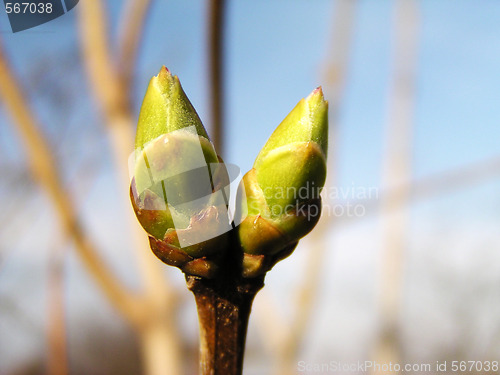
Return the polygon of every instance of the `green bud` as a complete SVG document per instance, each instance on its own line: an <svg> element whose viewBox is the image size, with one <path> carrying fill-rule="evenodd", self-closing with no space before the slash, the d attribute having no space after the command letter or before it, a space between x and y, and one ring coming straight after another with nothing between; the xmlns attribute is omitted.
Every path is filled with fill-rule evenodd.
<svg viewBox="0 0 500 375"><path fill-rule="evenodd" d="M243 273L244 277L253 277L266 272L280 259L292 252L299 239L311 231L319 219L321 208L320 192L324 185L326 176L326 159L328 136L328 121L327 116L328 104L324 99L322 91L319 87L306 98L300 101L273 133L259 154L252 169L243 178L240 188L242 199L242 220L238 228L239 239L244 252Z"/></svg>
<svg viewBox="0 0 500 375"><path fill-rule="evenodd" d="M149 142L164 134L192 126L196 127L196 133L209 141L209 138L203 125L199 117L184 91L177 76L173 76L167 68L163 66L158 75L151 79L144 98L140 111L135 143L136 150L141 149Z"/></svg>
<svg viewBox="0 0 500 375"><path fill-rule="evenodd" d="M149 235L152 251L165 263L179 267L186 273L212 278L217 268L214 260L225 247L227 240L225 233L231 229L228 218L225 187L230 185L224 164L218 157L197 114L182 88L178 78L163 67L158 75L151 79L140 111L136 139L135 160L131 185L131 197L133 208L140 223Z"/></svg>

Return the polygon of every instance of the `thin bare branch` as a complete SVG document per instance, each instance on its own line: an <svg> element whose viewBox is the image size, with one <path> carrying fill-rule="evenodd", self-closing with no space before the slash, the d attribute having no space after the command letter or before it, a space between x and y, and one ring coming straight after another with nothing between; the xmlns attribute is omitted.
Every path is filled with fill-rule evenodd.
<svg viewBox="0 0 500 375"><path fill-rule="evenodd" d="M276 359L275 367L282 362L277 360L282 354L283 345L290 336L291 324L290 319L284 319L284 311L268 288L264 288L260 291L252 310L259 329L263 338L262 342L265 347L264 349L266 353L271 353L270 357Z"/></svg>
<svg viewBox="0 0 500 375"><path fill-rule="evenodd" d="M321 220L317 227L305 241L314 249L315 255L309 257L305 269L303 281L296 296L294 313L292 321L290 333L282 345L282 351L275 374L280 375L288 374L294 371L297 355L305 338L314 309L316 298L321 286L322 268L327 251L331 251L331 245L327 237L333 223L329 220ZM356 10L356 0L338 0L334 9L334 16L328 63L325 76L328 91L330 123L334 125L330 126L330 139L336 140L336 133L339 108L345 85L345 79L348 67L352 35ZM336 167L337 159L335 153L330 152L328 178L327 182L328 186L334 186L336 179Z"/></svg>
<svg viewBox="0 0 500 375"><path fill-rule="evenodd" d="M115 64L112 60L107 38L107 19L101 1L84 1L78 6L79 13L80 35L84 58L93 91L98 103L102 109L113 150L116 166L120 175L118 192L124 204L129 204L128 188L129 184L128 173L128 158L133 149L133 117L128 100L129 96L118 74ZM167 373L182 374L180 338L177 328L175 312L177 307L176 294L170 285L166 283L162 265L150 252L147 237L142 231L130 209L127 218L133 240L138 251L141 272L145 287L143 306L148 314L138 327L144 359L145 373L149 375L161 375Z"/></svg>
<svg viewBox="0 0 500 375"><path fill-rule="evenodd" d="M209 0L209 20L208 24L209 52L209 95L211 115L211 122L214 145L218 153L223 154L224 150L224 140L223 138L225 125L224 110L225 95L224 84L224 38L225 0Z"/></svg>
<svg viewBox="0 0 500 375"><path fill-rule="evenodd" d="M335 121L338 116L339 107L342 100L351 50L354 23L356 12L357 0L338 0L334 8L334 18L332 24L331 36L329 46L330 44L324 75L328 96L330 117ZM335 132L330 134L330 139L335 139ZM335 130L337 125L333 122L333 130ZM328 172L332 176L332 170Z"/></svg>
<svg viewBox="0 0 500 375"><path fill-rule="evenodd" d="M129 183L128 172L128 158L133 149L133 118L126 98L126 94L120 87L119 79L109 53L110 49L106 40L107 32L106 17L101 2L97 1L89 1L79 6L81 42L85 59L84 60L92 86L92 90L101 106L103 111L115 158L115 163L120 174L120 185L119 192L124 204L129 204L128 187ZM151 292L158 291L163 295L162 299L169 294L159 262L151 256L147 239L132 216L132 209L128 218L137 247L143 263L143 274L146 280L147 287ZM106 76L106 85L99 81ZM110 87L114 87L113 91Z"/></svg>
<svg viewBox="0 0 500 375"><path fill-rule="evenodd" d="M389 112L386 130L386 152L383 164L383 184L392 187L406 183L411 180L411 171L415 89L418 42L418 3L414 0L403 0L395 3L393 18L394 22L393 37L393 75L389 95ZM379 295L380 314L379 319L379 336L374 349L374 358L377 363L400 363L399 327L403 274L403 270L408 221L408 206L410 195L410 188L395 190L393 194L382 199L381 204L383 242L382 265Z"/></svg>
<svg viewBox="0 0 500 375"><path fill-rule="evenodd" d="M322 222L330 222L334 219L337 224L336 228L338 228L338 224L360 220L371 215L378 214L381 208L381 202L387 199L391 196L399 196L403 190L409 192L408 200L413 203L440 195L448 192L452 192L477 185L500 177L500 156L494 156L481 161L472 163L468 165L423 177L417 180L402 182L400 185L383 190L374 197L348 202L352 206L363 206L365 215L360 217L356 216L328 217L322 218ZM400 208L396 206L389 208L392 210L396 210ZM347 211L346 207L343 211Z"/></svg>
<svg viewBox="0 0 500 375"><path fill-rule="evenodd" d="M80 24L80 29L82 34L81 43L83 51L83 55L92 87L97 99L108 120L112 118L118 118L129 115L129 105L127 96L123 89L118 78L118 72L113 62L107 38L108 32L102 1L84 1L76 8L79 14ZM107 125L121 125L114 122Z"/></svg>
<svg viewBox="0 0 500 375"><path fill-rule="evenodd" d="M64 263L63 242L60 235L55 244L53 244L49 258L48 283L48 307L47 348L48 354L47 373L50 375L68 375L68 359L67 355L65 314L64 291Z"/></svg>
<svg viewBox="0 0 500 375"><path fill-rule="evenodd" d="M118 60L123 89L129 95L132 85L134 69L136 64L141 39L143 35L144 27L146 18L151 5L151 0L127 0L121 22L118 45Z"/></svg>
<svg viewBox="0 0 500 375"><path fill-rule="evenodd" d="M62 227L66 235L74 241L77 252L86 267L103 291L109 298L112 304L130 321L135 321L137 316L132 299L126 290L122 288L120 283L106 266L100 257L93 243L91 243L80 224L73 204L64 188L48 144L38 127L34 117L8 65L3 52L0 47L0 93L8 111L24 144L31 171L34 177L53 203L55 209L60 218Z"/></svg>

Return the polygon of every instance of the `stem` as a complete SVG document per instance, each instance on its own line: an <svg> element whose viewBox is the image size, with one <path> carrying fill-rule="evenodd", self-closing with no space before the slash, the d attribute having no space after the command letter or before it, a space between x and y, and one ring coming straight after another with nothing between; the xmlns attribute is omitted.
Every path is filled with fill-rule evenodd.
<svg viewBox="0 0 500 375"><path fill-rule="evenodd" d="M208 23L209 68L209 95L211 111L211 122L214 145L219 154L223 155L224 149L224 141L223 137L224 129L224 113L223 109L225 92L223 79L224 69L224 40L225 0L210 0L209 4Z"/></svg>
<svg viewBox="0 0 500 375"><path fill-rule="evenodd" d="M65 375L69 374L67 356L66 332L64 297L64 255L60 245L54 246L49 259L48 291L49 295L48 311L47 344L48 353L47 372L50 375Z"/></svg>
<svg viewBox="0 0 500 375"><path fill-rule="evenodd" d="M118 41L118 53L120 73L120 77L125 95L130 96L132 87L133 75L135 68L142 38L144 34L145 24L152 0L128 0L124 7L124 11L120 21L120 31Z"/></svg>
<svg viewBox="0 0 500 375"><path fill-rule="evenodd" d="M247 328L252 303L256 294L263 286L264 278L248 279L237 278L232 275L227 275L215 280L202 279L192 276L187 276L187 286L194 294L197 305L200 328L200 375L242 375L243 361Z"/></svg>

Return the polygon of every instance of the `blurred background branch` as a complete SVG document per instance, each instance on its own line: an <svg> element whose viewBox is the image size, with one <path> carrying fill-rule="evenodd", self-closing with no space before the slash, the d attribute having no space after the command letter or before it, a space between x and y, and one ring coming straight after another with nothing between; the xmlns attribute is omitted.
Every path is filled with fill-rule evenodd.
<svg viewBox="0 0 500 375"><path fill-rule="evenodd" d="M279 306L274 303L275 306L260 310L258 316L262 323L262 332L270 332L271 327L275 327L272 335L274 340L269 340L269 345L274 348L275 355L274 374L279 375L288 375L296 370L297 360L308 333L313 313L318 305L317 297L321 289L321 282L325 266L324 260L327 253L333 251L332 245L327 236L331 229L331 225L335 224L332 216L329 220L322 219L312 233L301 241L308 250L314 253L307 256L307 260L293 303L292 318L285 328ZM333 18L328 53L324 69L325 90L329 104L330 140L327 182L325 189L336 184L337 176L338 154L336 144L340 108L349 64L357 2L356 0L337 0L333 9ZM267 304L273 304L273 298L267 297ZM265 288L260 294L269 293ZM324 202L324 204L335 204L335 202Z"/></svg>
<svg viewBox="0 0 500 375"><path fill-rule="evenodd" d="M317 297L322 289L322 283L324 272L333 266L324 262L328 253L334 251L331 241L327 237L334 222L321 219L314 231L304 239L312 253L306 259L305 269L295 297L290 334L282 345L281 365L275 375L286 375L295 370L299 355L311 325L311 319L318 305ZM326 68L324 80L326 84L327 96L329 104L329 120L330 126L327 182L324 187L337 186L338 160L339 154L336 146L338 130L339 114L348 72L356 12L357 0L338 0L335 4L333 18ZM326 204L335 204L335 202L326 202Z"/></svg>
<svg viewBox="0 0 500 375"><path fill-rule="evenodd" d="M352 206L362 205L366 213L361 217L352 216L326 217L321 221L330 222L334 220L337 224L337 229L339 224L345 224L359 221L374 215L380 215L383 208L381 202L391 196L398 196L405 192L408 196L410 203L415 203L433 198L463 189L471 188L488 182L500 177L500 156L494 156L483 160L459 167L400 183L392 187L387 187L378 194L377 199L369 198L365 199L353 200L348 203ZM393 210L399 210L398 206L385 207L385 213L389 213ZM342 206L340 211L346 211L347 205Z"/></svg>
<svg viewBox="0 0 500 375"><path fill-rule="evenodd" d="M122 82L123 89L126 94L130 95L133 87L133 82L134 74L140 48L142 37L144 33L146 19L151 6L152 0L127 0L125 4L121 21L118 45L118 61L120 69L120 78Z"/></svg>
<svg viewBox="0 0 500 375"><path fill-rule="evenodd" d="M395 3L393 15L392 50L393 65L388 97L389 101L388 117L385 134L386 152L383 162L382 186L405 186L381 198L382 245L380 281L378 293L379 323L379 330L374 349L374 360L378 363L402 363L402 356L399 329L400 325L405 258L409 220L408 206L410 195L408 183L411 179L413 134L415 95L419 26L419 6L416 0L402 0ZM382 374L382 370L374 372Z"/></svg>
<svg viewBox="0 0 500 375"><path fill-rule="evenodd" d="M47 347L47 371L48 375L65 375L69 374L67 349L67 334L65 313L64 282L64 253L60 235L58 239L51 250L49 262L48 298Z"/></svg>
<svg viewBox="0 0 500 375"><path fill-rule="evenodd" d="M41 187L52 201L61 221L61 226L68 237L73 239L77 250L84 264L113 304L123 315L132 321L136 320L136 314L131 298L121 286L119 281L114 278L111 272L104 264L98 255L98 253L79 223L77 213L69 196L64 189L57 169L57 165L43 136L39 130L34 117L6 61L4 52L0 48L0 93L23 142L32 174Z"/></svg>
<svg viewBox="0 0 500 375"><path fill-rule="evenodd" d="M128 188L128 158L134 149L133 134L134 117L131 111L127 89L130 89L130 80L136 59L138 41L144 27L144 18L148 5L131 4L135 9L135 14L125 13L130 23L122 29L122 58L128 58L124 79L120 79L119 70L110 52L107 21L104 6L100 1L82 2L79 7L80 31L84 60L95 97L103 112L115 158L116 170L120 171L120 196L124 205L129 205ZM167 373L182 373L181 356L181 340L177 331L176 316L177 305L175 292L166 280L163 270L163 265L151 254L147 238L133 216L132 210L127 210L127 218L140 261L145 290L142 306L147 314L137 328L141 341L146 373L150 375L159 375ZM130 42L130 47L125 46Z"/></svg>
<svg viewBox="0 0 500 375"><path fill-rule="evenodd" d="M210 123L212 128L212 141L218 153L222 156L224 155L224 140L225 118L224 110L225 96L224 71L225 73L224 37L226 2L225 0L208 0L209 5L208 16L208 32L209 64L209 105L211 117Z"/></svg>

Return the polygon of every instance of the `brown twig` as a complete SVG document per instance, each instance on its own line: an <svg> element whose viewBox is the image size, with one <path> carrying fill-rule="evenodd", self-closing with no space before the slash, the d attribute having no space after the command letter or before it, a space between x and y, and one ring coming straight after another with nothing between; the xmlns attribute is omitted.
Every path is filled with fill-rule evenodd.
<svg viewBox="0 0 500 375"><path fill-rule="evenodd" d="M209 280L191 276L186 276L188 288L194 293L197 305L200 330L200 375L241 375L242 373L247 327L252 303L256 293L264 286L264 277L246 279L241 277L241 259L237 251L226 251L224 263L220 268L220 272L215 279Z"/></svg>
<svg viewBox="0 0 500 375"><path fill-rule="evenodd" d="M223 138L225 125L224 110L225 91L224 86L224 30L225 0L210 0L209 5L208 40L209 50L209 94L213 140L216 149L219 154L223 155L224 149L224 140Z"/></svg>
<svg viewBox="0 0 500 375"><path fill-rule="evenodd" d="M252 280L241 284L235 284L233 280L228 280L228 284L220 283L214 284L206 280L193 277L187 277L188 287L194 294L197 306L200 328L200 375L242 375L247 326L254 296L263 285L262 280Z"/></svg>

